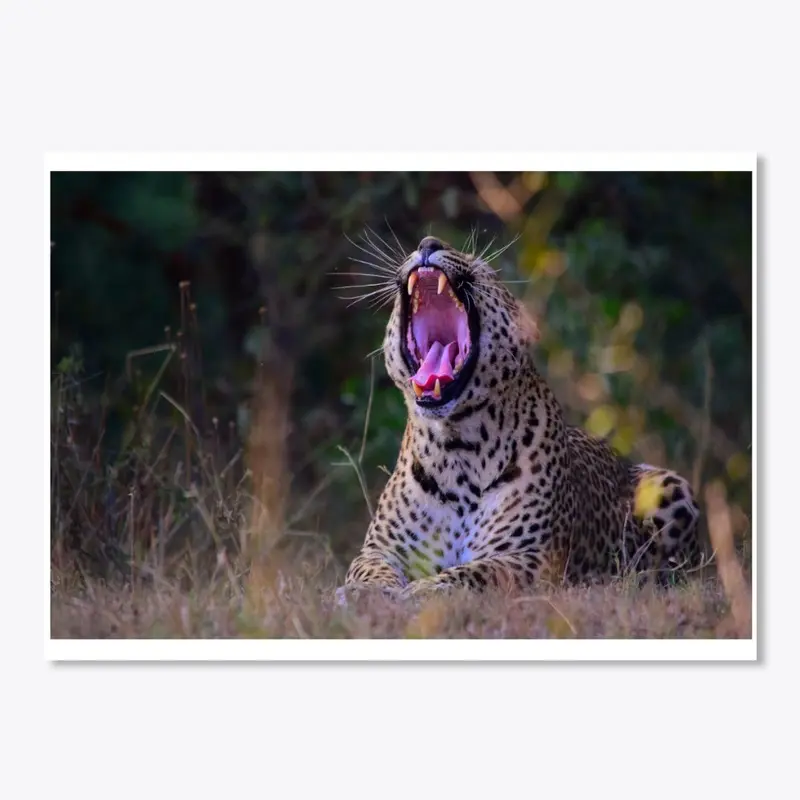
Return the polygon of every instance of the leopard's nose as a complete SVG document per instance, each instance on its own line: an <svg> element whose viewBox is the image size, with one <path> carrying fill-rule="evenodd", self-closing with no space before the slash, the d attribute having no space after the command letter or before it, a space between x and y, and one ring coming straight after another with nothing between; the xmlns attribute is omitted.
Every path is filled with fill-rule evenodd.
<svg viewBox="0 0 800 800"><path fill-rule="evenodd" d="M434 237L429 236L424 238L419 244L418 249L421 259L421 266L427 266L430 256L435 252L445 249L444 243Z"/></svg>

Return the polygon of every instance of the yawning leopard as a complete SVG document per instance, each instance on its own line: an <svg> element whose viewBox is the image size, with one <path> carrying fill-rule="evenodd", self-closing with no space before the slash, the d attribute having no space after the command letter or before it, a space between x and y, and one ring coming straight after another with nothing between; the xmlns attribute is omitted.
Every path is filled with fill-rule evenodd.
<svg viewBox="0 0 800 800"><path fill-rule="evenodd" d="M462 252L430 235L396 267L394 303L382 348L389 376L403 394L409 413L397 464L383 492L362 547L346 574L345 587L370 586L404 594L462 584L479 590L488 586L526 588L540 581L577 581L619 574L627 569L662 576L699 560L700 546L697 529L699 510L687 480L670 470L624 461L606 442L564 422L561 407L534 365L531 351L538 332L528 314L481 256ZM653 503L636 503L639 488L646 485Z"/></svg>

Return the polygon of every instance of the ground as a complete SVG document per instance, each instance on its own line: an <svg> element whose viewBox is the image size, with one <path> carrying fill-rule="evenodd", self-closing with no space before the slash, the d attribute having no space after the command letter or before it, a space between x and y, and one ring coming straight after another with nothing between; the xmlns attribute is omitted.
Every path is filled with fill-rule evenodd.
<svg viewBox="0 0 800 800"><path fill-rule="evenodd" d="M533 593L508 595L497 592L475 595L460 589L449 596L399 602L379 595L363 596L346 608L338 608L329 598L334 584L321 590L319 585L300 577L272 580L268 589L260 583L218 578L198 590L183 590L174 584L119 588L91 582L80 587L54 586L51 596L51 633L53 638L208 638L250 637L273 638L550 638L699 638L736 636L728 602L716 577L694 580L682 587L638 588L622 580L606 586L543 589Z"/></svg>

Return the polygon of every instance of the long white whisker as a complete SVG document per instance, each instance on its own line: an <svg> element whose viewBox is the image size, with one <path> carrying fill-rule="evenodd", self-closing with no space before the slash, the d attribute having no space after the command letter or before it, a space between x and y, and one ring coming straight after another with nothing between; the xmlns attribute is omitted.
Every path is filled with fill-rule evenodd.
<svg viewBox="0 0 800 800"><path fill-rule="evenodd" d="M338 272L336 275L337 278L382 278L382 275L371 275L367 272ZM388 280L381 281L381 284L375 284L376 286L383 285L390 286L395 286L397 285L393 278ZM353 284L354 286L358 286L360 284ZM365 283L364 286L369 285Z"/></svg>
<svg viewBox="0 0 800 800"><path fill-rule="evenodd" d="M389 295L383 299L377 298L372 301L368 304L368 308L375 308L380 307L389 303L393 300L393 295Z"/></svg>
<svg viewBox="0 0 800 800"><path fill-rule="evenodd" d="M497 258L501 255L513 245L522 237L518 233L511 241L491 254L482 259L487 263L489 263L493 260Z"/></svg>
<svg viewBox="0 0 800 800"><path fill-rule="evenodd" d="M364 293L360 296L368 296L380 292L385 292L388 294L395 294L398 288L393 284L389 285L382 283L377 283L375 284L364 284L360 285L356 284L352 285L333 287L333 290L338 291L351 291L363 288L371 289L375 286L374 290L368 293Z"/></svg>
<svg viewBox="0 0 800 800"><path fill-rule="evenodd" d="M339 278L358 277L364 277L383 280L388 283L396 280L395 275L385 275L381 273L367 272L355 272L347 270L338 270L325 273L327 276Z"/></svg>
<svg viewBox="0 0 800 800"><path fill-rule="evenodd" d="M363 247L359 244L353 241L350 237L345 234L345 238L355 247L362 252L371 257L377 257L389 268L395 270L397 269L398 265L394 263L383 255Z"/></svg>
<svg viewBox="0 0 800 800"><path fill-rule="evenodd" d="M377 275L373 272L333 272L328 274L334 275L338 278L348 278L352 276L360 278L371 278L382 279L384 283L396 283L395 276L393 275Z"/></svg>
<svg viewBox="0 0 800 800"><path fill-rule="evenodd" d="M477 259L482 260L484 256L490 249L496 240L496 237L493 237L489 242L483 249L476 257Z"/></svg>
<svg viewBox="0 0 800 800"><path fill-rule="evenodd" d="M370 307L376 303L380 305L387 302L392 299L395 293L385 293L379 290L355 297L349 296L339 296L340 300L350 301L347 307L349 308L358 303L371 298L374 298L372 302L367 305Z"/></svg>
<svg viewBox="0 0 800 800"><path fill-rule="evenodd" d="M340 290L360 288L383 287L389 288L385 282L380 282L376 283L359 283L349 284L331 287L334 290ZM391 285L393 291L395 287Z"/></svg>
<svg viewBox="0 0 800 800"><path fill-rule="evenodd" d="M380 262L379 266L392 271L396 271L398 269L398 265L393 261L381 253L378 252L373 249L368 249L360 247L359 249L373 260L372 264L375 264L374 258Z"/></svg>
<svg viewBox="0 0 800 800"><path fill-rule="evenodd" d="M393 246L375 231L368 227L366 229L377 237L385 246L388 250L390 254L400 259L401 261L404 260L402 249L399 251L395 250Z"/></svg>
<svg viewBox="0 0 800 800"><path fill-rule="evenodd" d="M473 293L473 303L475 300L475 295L488 300L492 299L492 294L485 288L475 284L474 284L469 288Z"/></svg>
<svg viewBox="0 0 800 800"><path fill-rule="evenodd" d="M403 262L406 260L405 249L402 245L400 241L389 222L385 215L384 220L395 241L397 245L398 251L400 255Z"/></svg>
<svg viewBox="0 0 800 800"><path fill-rule="evenodd" d="M373 264L368 261L363 261L358 258L353 258L349 259L355 264L361 264L366 267L372 267L378 275L388 275L393 277L398 274L396 269L389 269L386 267L382 267L377 264Z"/></svg>
<svg viewBox="0 0 800 800"><path fill-rule="evenodd" d="M470 232L465 243L464 248L464 253L473 253L477 248L477 238L478 232L477 225L472 225L470 231Z"/></svg>
<svg viewBox="0 0 800 800"><path fill-rule="evenodd" d="M375 256L388 263L393 264L396 268L396 257L390 252L392 251L387 252L376 243L372 238L370 234L371 230L367 227L361 235L362 240L371 248Z"/></svg>
<svg viewBox="0 0 800 800"><path fill-rule="evenodd" d="M365 356L365 360L370 358L376 355L385 349L383 344L382 344L374 350L369 353Z"/></svg>
<svg viewBox="0 0 800 800"><path fill-rule="evenodd" d="M394 287L387 287L378 285L381 287L369 292L365 292L358 295L353 295L344 299L353 299L357 297L364 299L378 294L394 294L396 290ZM342 287L334 287L334 291L352 291L353 289L362 288L355 286L344 286Z"/></svg>
<svg viewBox="0 0 800 800"><path fill-rule="evenodd" d="M365 266L369 266L382 273L395 275L397 272L397 268L391 268L353 257L347 257L352 262L361 264Z"/></svg>

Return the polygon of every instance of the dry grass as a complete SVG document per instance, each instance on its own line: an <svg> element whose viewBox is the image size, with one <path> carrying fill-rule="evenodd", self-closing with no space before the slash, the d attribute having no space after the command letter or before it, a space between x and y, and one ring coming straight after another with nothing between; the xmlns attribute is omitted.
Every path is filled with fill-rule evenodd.
<svg viewBox="0 0 800 800"><path fill-rule="evenodd" d="M257 415L246 458L253 492L249 496L249 512L224 544L199 489L193 487L187 519L199 518L212 535L198 541L205 544L200 552L190 545L179 563L164 558L157 537L146 551L137 553L144 521L155 519L161 531L167 529L155 508L121 526L91 528L93 496L82 481L71 503L82 515L83 540L99 551L99 543L129 540L129 563L100 577L64 551L57 528L51 563L51 637L56 638L482 638L750 638L751 591L734 551L730 514L723 492L717 487L706 494L711 540L716 551L718 576L695 578L687 584L666 589L638 588L631 579L600 586L542 589L523 595L497 591L475 596L462 590L434 598L400 601L375 593L358 597L344 609L333 603L333 591L342 579L343 565L333 558L325 536L309 534L310 539L292 539L293 532L286 527L286 486L273 478L281 473L286 435L285 399L270 396Z"/></svg>
<svg viewBox="0 0 800 800"><path fill-rule="evenodd" d="M309 638L706 638L738 636L737 628L730 623L730 606L717 580L695 580L680 588L636 588L622 581L607 586L549 589L530 594L488 593L480 596L461 591L425 600L395 601L378 594L361 595L343 609L332 601L334 583L281 572L265 579L263 570L243 578L223 569L215 578L197 589L183 590L175 583L153 583L146 588L112 587L90 582L78 591L64 585L53 588L51 600L51 635L55 638Z"/></svg>

